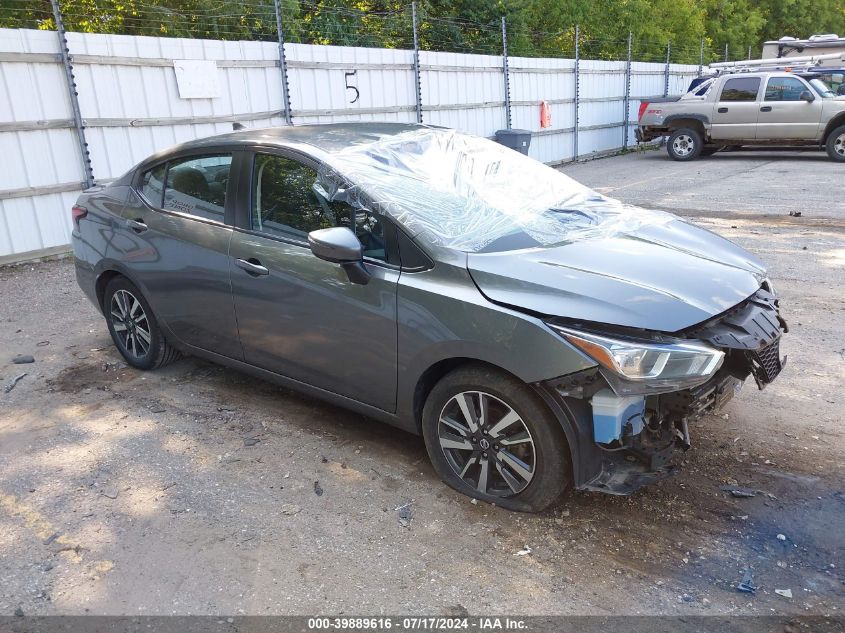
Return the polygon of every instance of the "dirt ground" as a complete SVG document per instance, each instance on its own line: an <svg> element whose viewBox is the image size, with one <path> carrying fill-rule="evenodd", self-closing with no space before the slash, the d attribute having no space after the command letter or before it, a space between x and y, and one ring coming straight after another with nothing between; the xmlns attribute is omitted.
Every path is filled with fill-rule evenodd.
<svg viewBox="0 0 845 633"><path fill-rule="evenodd" d="M692 426L693 449L677 458L681 474L625 499L573 491L543 515L515 514L460 496L437 480L418 437L190 357L160 371L145 373L126 368L110 341L103 319L76 288L71 259L0 269L0 387L27 373L8 394L0 388L0 615L24 614L488 614L840 614L845 605L845 488L842 455L845 444L845 220L841 213L841 168L808 153L740 153L687 164L671 163L659 151L579 164L565 170L584 182L621 199L670 209L676 198L684 215L752 250L767 261L791 328L781 347L790 359L781 377L762 393L749 383L722 415L707 417ZM736 498L719 489L728 483L755 489L755 498ZM745 569L752 569L757 595L736 591ZM784 182L812 188L811 204ZM400 525L398 508L410 503L410 525ZM16 354L33 354L34 364L12 365ZM804 210L801 217L789 217L793 202Z"/></svg>

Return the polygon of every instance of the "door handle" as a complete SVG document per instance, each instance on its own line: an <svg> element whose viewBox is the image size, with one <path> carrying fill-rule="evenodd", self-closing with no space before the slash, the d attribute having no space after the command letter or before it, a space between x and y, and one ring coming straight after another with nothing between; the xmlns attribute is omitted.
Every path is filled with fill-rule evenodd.
<svg viewBox="0 0 845 633"><path fill-rule="evenodd" d="M141 217L137 219L130 219L126 220L127 227L137 233L142 233L148 230L148 227Z"/></svg>
<svg viewBox="0 0 845 633"><path fill-rule="evenodd" d="M762 106L760 109L761 112L768 112L772 111L772 107L770 106Z"/></svg>
<svg viewBox="0 0 845 633"><path fill-rule="evenodd" d="M716 111L719 113L727 113L729 109L726 107L721 107Z"/></svg>
<svg viewBox="0 0 845 633"><path fill-rule="evenodd" d="M252 276L256 277L269 275L269 269L261 265L260 261L254 258L250 258L249 260L239 259L235 259L235 264Z"/></svg>

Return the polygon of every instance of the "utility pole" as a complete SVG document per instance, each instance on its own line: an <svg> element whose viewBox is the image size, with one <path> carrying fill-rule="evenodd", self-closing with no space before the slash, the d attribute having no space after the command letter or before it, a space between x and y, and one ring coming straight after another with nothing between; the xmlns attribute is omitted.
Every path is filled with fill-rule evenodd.
<svg viewBox="0 0 845 633"><path fill-rule="evenodd" d="M574 112L573 143L573 161L577 161L579 154L579 149L578 144L579 138L579 114L580 80L580 26L576 24L575 31L575 55L574 78L574 84L575 88L574 95Z"/></svg>
<svg viewBox="0 0 845 633"><path fill-rule="evenodd" d="M628 145L630 110L631 69L632 63L632 32L629 32L627 46L627 56L626 63L625 80L624 117L624 125L623 148L627 149Z"/></svg>
<svg viewBox="0 0 845 633"><path fill-rule="evenodd" d="M288 78L285 51L285 42L282 18L281 0L274 0L276 18L277 32L279 51L279 60L282 83L282 92L285 122L289 125L292 125L292 116L290 106Z"/></svg>
<svg viewBox="0 0 845 633"><path fill-rule="evenodd" d="M414 51L413 55L415 79L415 91L416 113L417 123L422 123L423 119L422 112L421 85L420 70L420 64L418 30L417 19L416 2L412 2L412 17L413 39Z"/></svg>
<svg viewBox="0 0 845 633"><path fill-rule="evenodd" d="M509 130L512 128L512 121L510 97L509 76L507 41L506 18L502 15L501 22L502 33L503 53L503 71L506 119L506 125Z"/></svg>
<svg viewBox="0 0 845 633"><path fill-rule="evenodd" d="M72 117L82 161L83 175L86 188L94 187L95 183L88 144L86 140L84 123L81 115L76 84L71 61L62 14L57 0L51 0L52 9L59 39L60 53L65 73L66 82L72 111Z"/></svg>

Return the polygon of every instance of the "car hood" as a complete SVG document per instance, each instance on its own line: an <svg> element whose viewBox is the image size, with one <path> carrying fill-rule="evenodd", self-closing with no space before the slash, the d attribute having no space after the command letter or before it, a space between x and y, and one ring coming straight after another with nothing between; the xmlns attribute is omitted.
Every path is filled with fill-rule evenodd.
<svg viewBox="0 0 845 633"><path fill-rule="evenodd" d="M731 242L712 233L671 216L668 221L639 227L631 231L597 235L555 246L496 253L470 253L467 260L469 272L480 290L489 300L540 314L664 332L675 332L704 321L727 310L755 292L766 274L764 265L755 257Z"/></svg>

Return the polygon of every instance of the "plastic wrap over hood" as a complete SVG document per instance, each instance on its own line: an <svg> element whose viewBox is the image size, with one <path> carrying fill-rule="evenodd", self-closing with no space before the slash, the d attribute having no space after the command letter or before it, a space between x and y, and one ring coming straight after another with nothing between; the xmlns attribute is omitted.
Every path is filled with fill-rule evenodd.
<svg viewBox="0 0 845 633"><path fill-rule="evenodd" d="M624 204L595 192L554 169L487 139L470 136L439 128L424 128L372 139L330 154L325 161L360 188L381 211L396 218L411 234L433 244L467 252L491 252L536 246L548 246L635 231L643 226L669 222L673 216Z"/></svg>
<svg viewBox="0 0 845 633"><path fill-rule="evenodd" d="M760 260L724 238L684 222L672 214L638 208L598 194L552 168L488 140L436 128L423 128L362 142L332 154L328 163L356 185L344 194L352 204L365 204L354 195L359 187L381 211L395 218L420 241L467 252L467 269L481 292L490 300L539 314L673 333L706 320L734 306L755 292L767 273ZM329 193L332 187L327 173L322 186Z"/></svg>

